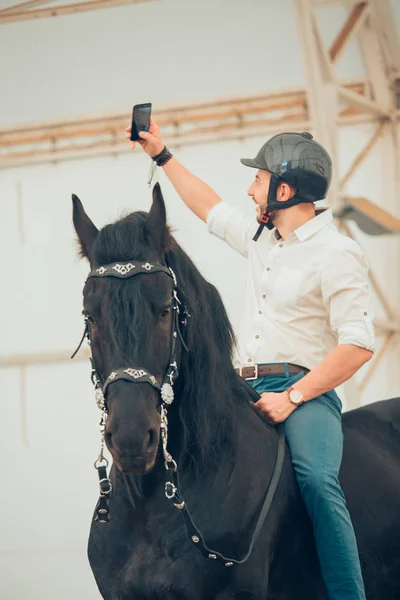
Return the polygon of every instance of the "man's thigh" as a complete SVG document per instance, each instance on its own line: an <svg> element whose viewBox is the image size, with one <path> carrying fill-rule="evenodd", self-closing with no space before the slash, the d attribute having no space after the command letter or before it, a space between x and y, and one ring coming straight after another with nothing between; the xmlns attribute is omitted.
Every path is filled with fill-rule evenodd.
<svg viewBox="0 0 400 600"><path fill-rule="evenodd" d="M340 399L333 393L328 396L321 396L305 403L295 410L284 423L286 435L297 477L304 478L318 474L326 473L337 476L342 458L343 440Z"/></svg>

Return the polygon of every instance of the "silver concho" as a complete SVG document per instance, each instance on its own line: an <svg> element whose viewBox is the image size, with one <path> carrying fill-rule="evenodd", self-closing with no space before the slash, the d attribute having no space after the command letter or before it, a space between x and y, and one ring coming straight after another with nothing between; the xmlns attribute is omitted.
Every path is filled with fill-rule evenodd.
<svg viewBox="0 0 400 600"><path fill-rule="evenodd" d="M128 368L123 371L135 379L137 379L147 375L147 372L141 369L136 369Z"/></svg>
<svg viewBox="0 0 400 600"><path fill-rule="evenodd" d="M149 378L152 384L153 383L155 386L157 383L156 378L152 375L150 376L149 377Z"/></svg>
<svg viewBox="0 0 400 600"><path fill-rule="evenodd" d="M101 275L102 275L108 270L104 267L102 266L95 271L100 274Z"/></svg>
<svg viewBox="0 0 400 600"><path fill-rule="evenodd" d="M161 397L163 401L167 404L172 404L172 403L174 399L174 393L172 385L168 383L164 383L161 388Z"/></svg>
<svg viewBox="0 0 400 600"><path fill-rule="evenodd" d="M117 271L120 275L124 275L128 274L131 270L135 268L135 265L130 264L132 263L128 263L125 265L120 265L118 262L117 264L113 266L113 269Z"/></svg>
<svg viewBox="0 0 400 600"><path fill-rule="evenodd" d="M149 264L151 263L148 263L148 262L143 265L142 264L142 268L148 271L150 271L153 267L154 269L154 265Z"/></svg>
<svg viewBox="0 0 400 600"><path fill-rule="evenodd" d="M95 391L95 397L96 403L98 407L100 410L104 410L105 408L105 401L103 393L101 389L100 388L96 388Z"/></svg>
<svg viewBox="0 0 400 600"><path fill-rule="evenodd" d="M117 375L117 373L116 372L112 372L109 376L110 381L111 380L114 380Z"/></svg>

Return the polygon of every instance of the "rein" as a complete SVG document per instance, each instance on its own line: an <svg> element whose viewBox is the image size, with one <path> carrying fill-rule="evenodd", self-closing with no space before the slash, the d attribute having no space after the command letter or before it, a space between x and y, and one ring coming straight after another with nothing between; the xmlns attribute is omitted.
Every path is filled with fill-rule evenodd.
<svg viewBox="0 0 400 600"><path fill-rule="evenodd" d="M285 435L283 427L279 426L278 446L274 469L266 495L251 541L248 552L242 559L227 558L222 554L208 547L202 535L196 526L179 490L179 475L177 463L168 451L168 419L167 408L174 400L174 384L179 374L176 357L176 341L178 337L184 349L189 351L182 335L180 324L186 327L189 314L185 306L183 308L184 319L180 321L181 304L178 291L178 283L174 272L171 268L158 264L132 260L124 262L108 264L91 270L85 283L91 278L114 277L124 279L139 275L162 272L172 278L174 284L172 302L173 315L171 329L171 346L169 363L161 386L155 376L142 367L130 366L113 370L104 381L96 368L92 351L91 362L91 379L94 386L96 403L101 412L100 428L101 436L101 447L99 455L94 464L99 476L100 497L95 509L95 521L102 523L109 523L110 516L109 503L112 490L112 484L107 474L108 461L104 454L105 434L108 411L106 396L108 387L121 379L136 383L147 383L159 391L161 399L161 441L166 473L165 496L183 515L190 540L205 558L222 561L228 567L238 564L242 564L248 560L271 506L282 471L285 452ZM88 345L92 346L91 325L86 315L85 317L85 329L79 344L71 358L75 357L86 337ZM257 393L250 387L253 398Z"/></svg>

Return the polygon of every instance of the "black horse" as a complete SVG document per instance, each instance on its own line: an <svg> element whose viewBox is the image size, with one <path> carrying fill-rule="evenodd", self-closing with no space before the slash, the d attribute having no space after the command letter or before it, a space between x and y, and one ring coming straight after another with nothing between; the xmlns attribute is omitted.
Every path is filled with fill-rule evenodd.
<svg viewBox="0 0 400 600"><path fill-rule="evenodd" d="M270 511L248 562L228 568L222 562L205 559L188 537L182 513L165 499L164 459L160 446L160 393L148 382L137 385L122 379L109 386L106 395L108 415L105 439L114 461L110 476L113 488L109 504L111 519L109 523L92 522L88 549L90 564L104 600L321 600L327 598L315 550L310 522L301 502L288 451ZM251 406L248 397L232 367L233 331L217 290L205 280L168 231L163 197L157 184L150 213L136 212L98 231L85 212L80 201L74 196L74 223L83 255L89 260L92 271L118 261L143 261L171 266L176 276L179 295L187 310L183 336L188 352L178 337L175 351L179 375L175 383L175 401L169 408L169 451L179 464L181 489L195 522L210 547L239 560L246 552L274 470L278 439L276 428L263 422ZM345 445L341 480L357 535L368 600L400 600L400 399L393 399L346 413L343 418ZM84 312L90 326L92 352L98 374L104 381L114 370L129 365L140 365L161 381L168 367L173 327L173 278L162 272L125 279L90 277L84 287Z"/></svg>

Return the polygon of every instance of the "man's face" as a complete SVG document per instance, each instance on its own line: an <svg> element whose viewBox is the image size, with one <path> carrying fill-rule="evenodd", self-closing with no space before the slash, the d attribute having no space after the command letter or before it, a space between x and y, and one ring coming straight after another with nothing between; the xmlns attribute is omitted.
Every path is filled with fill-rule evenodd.
<svg viewBox="0 0 400 600"><path fill-rule="evenodd" d="M258 170L252 183L248 190L248 194L256 205L257 218L259 219L265 211L267 204L268 195L271 177L271 173L263 170Z"/></svg>
<svg viewBox="0 0 400 600"><path fill-rule="evenodd" d="M258 222L266 209L271 178L271 173L263 170L258 170L254 180L248 190L248 194L256 205L257 218ZM296 192L295 188L284 182L281 182L278 186L275 201L282 202L289 200ZM275 210L271 212L270 218L273 223L280 211Z"/></svg>

